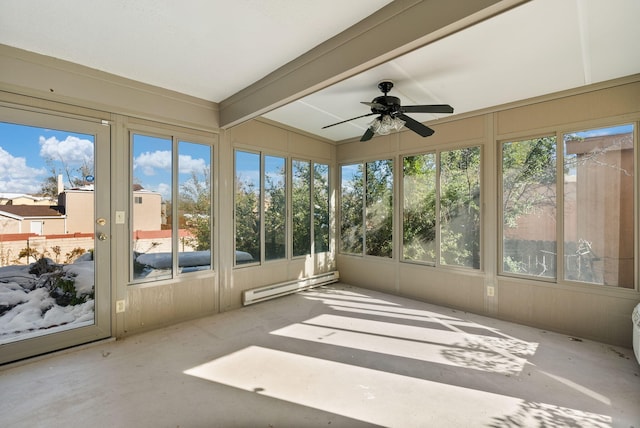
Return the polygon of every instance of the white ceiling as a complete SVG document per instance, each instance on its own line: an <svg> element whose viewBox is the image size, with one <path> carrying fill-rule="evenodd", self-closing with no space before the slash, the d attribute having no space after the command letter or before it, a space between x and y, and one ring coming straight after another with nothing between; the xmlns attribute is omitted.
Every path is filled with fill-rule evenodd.
<svg viewBox="0 0 640 428"><path fill-rule="evenodd" d="M376 11L390 2L386 0L107 0L0 0L0 43L84 65L96 69L215 102L221 101Z"/></svg>
<svg viewBox="0 0 640 428"><path fill-rule="evenodd" d="M266 114L267 118L337 141L362 136L374 115L322 130L323 126L368 113L368 107L360 103L381 95L376 85L379 81L389 79L396 83L390 94L400 98L403 105L420 104L451 104L455 114L468 112L633 74L640 72L640 25L636 22L640 14L640 0L534 0L516 8L320 91ZM449 115L418 114L408 114L422 122Z"/></svg>
<svg viewBox="0 0 640 428"><path fill-rule="evenodd" d="M0 5L0 43L47 55L215 102L220 102L388 4L380 0L180 0L63 0L49 1L27 0L1 0ZM264 117L336 141L358 137L365 131L370 116L323 130L322 126L369 113L361 101L370 101L380 94L376 84L383 79L394 80L395 86L390 95L400 96L403 105L450 103L458 114L633 74L640 73L640 57L638 53L640 0L533 0L504 13L267 113ZM419 121L430 121L444 115L412 114Z"/></svg>

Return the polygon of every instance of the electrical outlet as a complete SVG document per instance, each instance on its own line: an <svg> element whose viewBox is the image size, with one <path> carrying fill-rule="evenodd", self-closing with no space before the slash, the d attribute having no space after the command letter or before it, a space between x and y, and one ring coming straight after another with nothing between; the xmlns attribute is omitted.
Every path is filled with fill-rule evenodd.
<svg viewBox="0 0 640 428"><path fill-rule="evenodd" d="M488 286L487 289L487 296L490 297L494 297L495 293L495 291L494 286Z"/></svg>
<svg viewBox="0 0 640 428"><path fill-rule="evenodd" d="M125 312L125 300L120 300L116 301L116 313L121 313Z"/></svg>

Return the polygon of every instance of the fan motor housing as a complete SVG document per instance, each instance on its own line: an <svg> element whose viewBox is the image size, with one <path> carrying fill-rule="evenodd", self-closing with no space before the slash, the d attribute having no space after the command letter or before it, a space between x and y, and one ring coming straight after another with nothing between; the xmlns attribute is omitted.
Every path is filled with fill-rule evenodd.
<svg viewBox="0 0 640 428"><path fill-rule="evenodd" d="M371 112L379 114L392 114L398 112L401 106L400 99L397 97L385 95L376 98L371 102L385 107L380 109L379 106L371 106Z"/></svg>

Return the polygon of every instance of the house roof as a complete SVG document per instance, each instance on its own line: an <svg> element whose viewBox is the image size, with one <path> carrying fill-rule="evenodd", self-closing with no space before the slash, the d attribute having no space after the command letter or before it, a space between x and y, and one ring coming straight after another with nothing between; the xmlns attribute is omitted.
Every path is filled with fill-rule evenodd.
<svg viewBox="0 0 640 428"><path fill-rule="evenodd" d="M11 217L31 218L36 217L55 217L59 218L64 217L62 213L51 207L46 206L28 205L0 205L0 215L7 213Z"/></svg>

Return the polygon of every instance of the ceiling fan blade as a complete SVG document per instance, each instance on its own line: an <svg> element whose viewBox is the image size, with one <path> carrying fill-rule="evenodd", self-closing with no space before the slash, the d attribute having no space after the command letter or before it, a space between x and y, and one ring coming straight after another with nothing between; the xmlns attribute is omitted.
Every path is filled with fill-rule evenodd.
<svg viewBox="0 0 640 428"><path fill-rule="evenodd" d="M386 109L386 106L382 104L373 102L361 102L359 103L364 104L370 107L375 108L379 110L383 110Z"/></svg>
<svg viewBox="0 0 640 428"><path fill-rule="evenodd" d="M410 117L401 113L396 116L405 121L405 126L411 130L417 133L423 137L431 136L435 131L427 126L421 123Z"/></svg>
<svg viewBox="0 0 640 428"><path fill-rule="evenodd" d="M337 125L344 123L360 118L377 114L378 113L370 113L359 116L349 119L345 120L335 123L322 127L321 129L323 129Z"/></svg>
<svg viewBox="0 0 640 428"><path fill-rule="evenodd" d="M361 138L360 140L361 142L370 140L374 135L374 133L373 131L369 126Z"/></svg>
<svg viewBox="0 0 640 428"><path fill-rule="evenodd" d="M401 112L414 113L453 113L454 109L449 105L445 104L441 104L437 105L418 105L402 106L400 110Z"/></svg>

